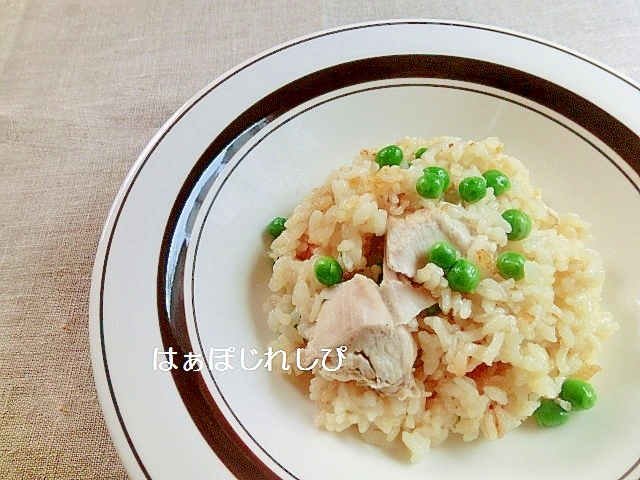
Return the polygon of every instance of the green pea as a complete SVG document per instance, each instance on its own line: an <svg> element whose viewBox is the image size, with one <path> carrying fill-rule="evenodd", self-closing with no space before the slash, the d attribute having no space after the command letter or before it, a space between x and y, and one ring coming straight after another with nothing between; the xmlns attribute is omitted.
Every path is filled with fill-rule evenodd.
<svg viewBox="0 0 640 480"><path fill-rule="evenodd" d="M499 274L506 279L512 278L515 280L521 280L525 275L524 267L526 259L523 255L511 251L507 251L498 256L496 262L496 266Z"/></svg>
<svg viewBox="0 0 640 480"><path fill-rule="evenodd" d="M493 188L494 194L496 196L501 195L507 191L510 187L510 181L508 177L502 172L498 170L493 169L489 170L482 174L486 181L487 187Z"/></svg>
<svg viewBox="0 0 640 480"><path fill-rule="evenodd" d="M417 180L416 185L416 190L420 196L427 198L434 199L440 197L444 191L444 181L441 176L435 173L426 173Z"/></svg>
<svg viewBox="0 0 640 480"><path fill-rule="evenodd" d="M525 213L518 209L508 209L501 215L511 226L511 231L507 234L507 238L512 241L518 241L527 238L530 234L532 230L532 219Z"/></svg>
<svg viewBox="0 0 640 480"><path fill-rule="evenodd" d="M563 400L570 402L573 410L586 410L591 408L595 405L597 398L596 393L592 385L587 382L577 378L569 378L563 383L559 397Z"/></svg>
<svg viewBox="0 0 640 480"><path fill-rule="evenodd" d="M426 316L435 316L442 312L442 311L438 303L436 303L428 307L421 312L421 314L423 314Z"/></svg>
<svg viewBox="0 0 640 480"><path fill-rule="evenodd" d="M418 148L415 153L415 157L416 159L421 158L423 154L427 151L427 147L420 147L422 148Z"/></svg>
<svg viewBox="0 0 640 480"><path fill-rule="evenodd" d="M464 179L460 182L459 189L460 197L465 201L469 203L474 203L485 197L487 184L485 178L480 176L472 176Z"/></svg>
<svg viewBox="0 0 640 480"><path fill-rule="evenodd" d="M457 260L456 260L446 273L445 276L448 280L449 286L452 290L462 292L472 292L476 288L480 281L480 273L477 267L466 259L462 258Z"/></svg>
<svg viewBox="0 0 640 480"><path fill-rule="evenodd" d="M376 155L376 161L380 167L387 165L391 166L394 165L400 165L403 159L403 152L401 148L395 145L389 145L379 150Z"/></svg>
<svg viewBox="0 0 640 480"><path fill-rule="evenodd" d="M569 419L570 412L565 410L553 400L544 398L541 402L540 406L534 411L533 415L534 419L539 426L548 427L558 426L566 423Z"/></svg>
<svg viewBox="0 0 640 480"><path fill-rule="evenodd" d="M335 258L328 256L324 256L317 259L314 265L314 274L319 282L327 286L331 286L341 282L342 278L342 268Z"/></svg>
<svg viewBox="0 0 640 480"><path fill-rule="evenodd" d="M268 226L268 232L275 238L279 236L286 228L285 223L287 219L283 217L277 217L272 220Z"/></svg>
<svg viewBox="0 0 640 480"><path fill-rule="evenodd" d="M441 177L444 181L444 190L446 190L450 184L450 177L449 172L445 169L441 167L435 166L431 166L424 169L423 172L425 174L429 174L434 173Z"/></svg>
<svg viewBox="0 0 640 480"><path fill-rule="evenodd" d="M453 247L450 243L442 241L434 243L430 248L428 252L428 261L446 270L454 264L457 258L458 253L455 247Z"/></svg>

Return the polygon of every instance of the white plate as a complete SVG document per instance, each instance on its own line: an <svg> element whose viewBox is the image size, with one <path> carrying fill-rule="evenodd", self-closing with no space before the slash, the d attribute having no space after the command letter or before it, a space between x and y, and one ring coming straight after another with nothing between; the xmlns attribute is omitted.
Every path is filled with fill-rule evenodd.
<svg viewBox="0 0 640 480"><path fill-rule="evenodd" d="M91 294L91 342L93 367L102 408L113 439L131 478L294 478L298 479L355 478L452 479L456 478L527 479L637 479L640 475L640 254L637 244L640 227L640 88L633 82L584 56L541 40L491 27L442 21L395 21L350 26L313 34L265 52L215 80L176 113L143 151L114 201L97 253ZM390 143L406 135L429 137L442 133L476 140L495 135L531 170L533 183L542 187L545 201L558 211L574 211L593 224L594 245L603 254L608 277L603 300L622 327L602 354L603 371L595 379L600 401L596 408L558 429L540 429L525 425L500 440L464 443L453 440L433 449L422 463L412 465L349 434L332 434L313 427L314 409L306 393L267 369L242 370L239 352L244 348L248 367L271 339L262 309L270 267L263 230L272 217L285 214L334 167L350 161L362 148ZM204 354L234 347L233 370L221 371L218 358L199 372L184 372L182 354ZM158 368L170 346L178 353L174 359L179 368L166 372Z"/></svg>

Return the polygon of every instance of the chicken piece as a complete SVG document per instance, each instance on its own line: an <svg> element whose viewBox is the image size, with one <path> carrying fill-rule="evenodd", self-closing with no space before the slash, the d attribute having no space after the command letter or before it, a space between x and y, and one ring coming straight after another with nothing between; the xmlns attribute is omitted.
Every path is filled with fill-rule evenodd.
<svg viewBox="0 0 640 480"><path fill-rule="evenodd" d="M391 270L413 278L418 270L426 263L426 254L429 246L436 242L447 240L430 212L426 210L418 210L404 217L389 217L387 223L385 262Z"/></svg>
<svg viewBox="0 0 640 480"><path fill-rule="evenodd" d="M407 324L426 308L433 306L437 302L425 288L413 286L408 279L404 278L392 270L384 262L383 266L382 279L379 289L380 294L383 300L390 312L396 324Z"/></svg>
<svg viewBox="0 0 640 480"><path fill-rule="evenodd" d="M440 241L446 241L454 245L464 255L471 244L472 238L468 228L465 224L443 212L432 213L424 208L402 217L389 217L386 241L386 263L394 271L405 275L410 278L415 277L417 270L423 267L427 260L427 252L431 245Z"/></svg>
<svg viewBox="0 0 640 480"><path fill-rule="evenodd" d="M393 317L382 298L377 284L372 280L357 273L353 278L330 289L327 300L323 304L316 320L316 324L309 341L303 352L303 359L307 364L324 356L322 349L335 349L343 345L347 347L342 366L334 372L320 369L319 373L327 378L343 381L353 380L360 384L376 389L392 392L397 390L412 378L413 365L417 355L417 347L413 338L405 325L396 325Z"/></svg>
<svg viewBox="0 0 640 480"><path fill-rule="evenodd" d="M342 381L349 381L353 380L360 384L385 393L396 393L404 386L409 386L413 380L413 365L417 356L417 347L411 334L404 325L389 327L366 328L351 341L341 367L333 372L320 369L320 374L327 378Z"/></svg>
<svg viewBox="0 0 640 480"><path fill-rule="evenodd" d="M460 251L465 254L473 242L473 238L467 225L461 221L454 218L444 212L438 212L435 217L436 222L451 244L452 243Z"/></svg>
<svg viewBox="0 0 640 480"><path fill-rule="evenodd" d="M356 274L349 280L324 290L322 294L326 300L322 305L318 314L315 327L306 349L309 354L315 357L319 356L322 348L332 348L344 344L344 340L349 340L362 329L371 326L394 325L393 319L382 299L378 290L378 285L372 280L360 274Z"/></svg>

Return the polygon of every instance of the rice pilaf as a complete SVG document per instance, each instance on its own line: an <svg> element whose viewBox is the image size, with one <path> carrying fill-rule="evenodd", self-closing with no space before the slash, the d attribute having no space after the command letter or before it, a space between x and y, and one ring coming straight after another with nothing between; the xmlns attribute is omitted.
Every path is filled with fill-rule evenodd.
<svg viewBox="0 0 640 480"><path fill-rule="evenodd" d="M269 327L279 335L270 346L287 352L291 367L286 373L303 374L295 365L296 348L308 348L317 328L317 319L332 290L318 281L314 273L314 262L323 255L335 258L342 268L344 280L365 276L380 285L385 265L385 239L392 222L422 211L426 215L446 215L451 221L464 224L472 236L461 254L479 269L480 281L470 293L451 289L444 268L422 259L409 279L398 273L406 285L435 299L437 310L427 309L403 323L418 351L409 376L393 388L377 389L357 381L324 375L319 366L313 369L310 380L310 397L318 407L317 425L336 432L355 427L366 441L381 445L400 441L406 446L413 462L421 460L431 447L442 443L452 432L468 442L480 437L496 440L531 416L543 398L557 398L565 378L576 377L587 380L600 370L598 360L602 341L618 328L611 315L601 309L601 294L605 276L600 254L587 247L589 224L572 213L557 213L544 204L540 190L531 185L528 171L518 160L503 153L503 145L496 137L477 142L450 137L427 139L405 138L395 144L403 150L402 164L381 166L376 161L377 149L364 149L351 163L331 172L323 184L304 198L287 219L284 231L272 242L270 254L275 263L269 285L272 294L267 306ZM463 201L458 190L461 180L495 168L510 178L510 188L498 196L488 187L485 197L473 203ZM416 183L430 165L448 170L452 184L438 199L425 198L416 192ZM520 209L530 217L533 227L529 236L517 242L507 239L511 227L501 214L509 209ZM523 279L504 278L496 268L496 258L506 249L526 257ZM414 153L423 146L428 149L417 159Z"/></svg>

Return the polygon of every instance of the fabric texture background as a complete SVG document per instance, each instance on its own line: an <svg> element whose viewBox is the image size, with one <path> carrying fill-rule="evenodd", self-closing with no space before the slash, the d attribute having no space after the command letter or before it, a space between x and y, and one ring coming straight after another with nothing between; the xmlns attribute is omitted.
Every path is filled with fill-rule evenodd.
<svg viewBox="0 0 640 480"><path fill-rule="evenodd" d="M198 0L169 1L159 0L82 2L77 0L0 0L0 479L127 479L110 438L99 407L90 364L88 332L88 305L92 267L102 227L119 186L146 143L174 111L211 80L247 58L287 40L325 28L374 19L407 18L437 18L485 23L541 37L585 54L640 82L640 4L638 0L551 1L547 0L477 1L381 1L306 0L302 1Z"/></svg>

